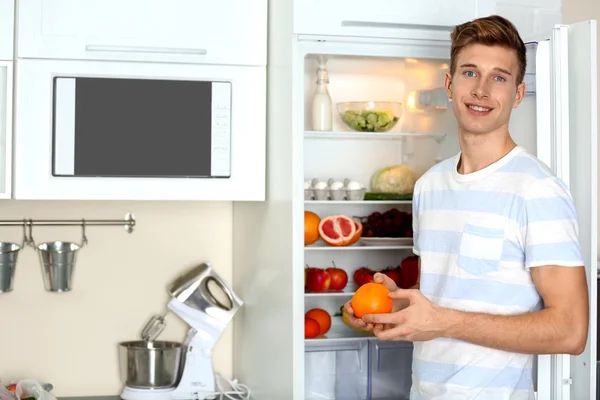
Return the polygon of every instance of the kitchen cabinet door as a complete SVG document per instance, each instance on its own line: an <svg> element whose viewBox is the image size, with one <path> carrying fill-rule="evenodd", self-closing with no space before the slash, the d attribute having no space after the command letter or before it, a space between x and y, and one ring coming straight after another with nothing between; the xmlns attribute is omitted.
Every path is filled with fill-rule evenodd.
<svg viewBox="0 0 600 400"><path fill-rule="evenodd" d="M166 62L249 65L266 66L267 42L267 0L133 0L129 1L111 0L25 0L20 3L18 11L18 57L23 58L92 59Z"/></svg>
<svg viewBox="0 0 600 400"><path fill-rule="evenodd" d="M301 34L388 38L407 38L416 37L449 40L449 32L455 25L477 17L493 14L496 8L494 0L460 0L456 1L438 0L422 0L418 2L391 0L372 0L368 2L361 0L294 0L294 33Z"/></svg>
<svg viewBox="0 0 600 400"><path fill-rule="evenodd" d="M11 197L12 167L12 141L13 89L13 63L6 61L0 61L0 199L6 199Z"/></svg>
<svg viewBox="0 0 600 400"><path fill-rule="evenodd" d="M14 0L0 0L0 60L13 61L13 43L14 37L13 33L14 25Z"/></svg>

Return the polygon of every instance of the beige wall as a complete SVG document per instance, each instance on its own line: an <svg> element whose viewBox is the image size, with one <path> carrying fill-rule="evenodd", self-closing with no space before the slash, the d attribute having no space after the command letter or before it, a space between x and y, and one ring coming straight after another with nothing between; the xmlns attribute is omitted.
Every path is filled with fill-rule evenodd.
<svg viewBox="0 0 600 400"><path fill-rule="evenodd" d="M57 396L118 394L121 387L118 373L117 342L137 339L142 326L152 314L164 310L167 299L165 289L170 280L187 267L205 260L211 261L216 270L231 283L232 259L232 204L221 202L43 202L1 201L0 206L0 219L43 218L59 218L120 219L129 211L134 212L138 224L134 233L128 235L122 227L90 227L87 231L89 245L81 250L72 292L61 295L44 291L38 258L34 250L28 247L20 256L13 293L0 294L0 379L5 380L31 378L54 383ZM214 356L215 369L230 378L232 369L232 334L230 326L215 349ZM38 242L50 240L80 240L80 229L76 227L40 227L33 230L34 239ZM184 325L171 313L161 339L183 340L185 332ZM0 227L0 240L21 242L22 230L18 227Z"/></svg>
<svg viewBox="0 0 600 400"><path fill-rule="evenodd" d="M600 2L597 0L563 0L562 5L562 23L569 24L585 20L596 19L600 24ZM600 29L598 29L598 43L600 43ZM600 65L600 52L598 52L598 65ZM598 214L598 223L600 226L600 211ZM598 246L600 250L600 235L598 238ZM600 100L597 106L600 114ZM600 71L598 77L598 82L600 86ZM598 175L600 178L600 164L598 165L599 171ZM600 153L600 140L599 143L599 155Z"/></svg>

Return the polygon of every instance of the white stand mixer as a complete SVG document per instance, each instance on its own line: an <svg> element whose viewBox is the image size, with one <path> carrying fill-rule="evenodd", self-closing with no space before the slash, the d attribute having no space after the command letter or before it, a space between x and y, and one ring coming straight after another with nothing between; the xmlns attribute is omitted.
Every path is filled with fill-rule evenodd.
<svg viewBox="0 0 600 400"><path fill-rule="evenodd" d="M203 263L176 279L168 290L172 298L168 304L168 309L177 315L191 327L184 342L181 357L182 371L176 387L162 388L141 385L137 387L129 383L135 379L129 379L121 395L123 400L166 400L211 399L217 397L215 379L212 360L212 351L230 321L243 304L233 291L208 263ZM124 368L132 375L152 374L152 361L160 357L145 349L146 353L143 366L139 367L140 361L130 359L127 366L123 365L123 354L121 358L121 375ZM142 336L147 343L152 343L164 328L164 320L162 316L152 318L142 332ZM223 302L216 298L209 287L210 284L216 284L225 294L227 299ZM144 372L131 372L131 368L138 368Z"/></svg>

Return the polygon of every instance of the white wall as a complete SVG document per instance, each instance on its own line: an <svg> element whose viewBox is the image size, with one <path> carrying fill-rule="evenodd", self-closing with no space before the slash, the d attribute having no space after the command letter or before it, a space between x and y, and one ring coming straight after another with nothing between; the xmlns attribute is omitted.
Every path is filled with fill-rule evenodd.
<svg viewBox="0 0 600 400"><path fill-rule="evenodd" d="M134 233L128 235L122 227L89 227L87 234L89 245L81 250L77 264L73 292L58 294L44 291L37 254L29 247L19 256L13 293L0 294L0 378L4 380L32 378L53 383L57 396L94 395L117 395L121 389L118 368L117 342L138 339L141 328L152 315L165 309L167 300L166 287L171 280L185 269L207 259L227 281L232 282L232 204L224 202L60 202L1 201L0 206L0 219L53 218L121 219L130 210L137 217L137 226ZM232 330L231 325L214 350L214 368L229 378L232 372ZM80 227L40 227L33 230L34 239L38 242L53 240L80 240ZM185 338L185 325L171 313L167 318L167 326L160 338L181 341ZM22 229L18 227L0 227L0 240L21 242Z"/></svg>

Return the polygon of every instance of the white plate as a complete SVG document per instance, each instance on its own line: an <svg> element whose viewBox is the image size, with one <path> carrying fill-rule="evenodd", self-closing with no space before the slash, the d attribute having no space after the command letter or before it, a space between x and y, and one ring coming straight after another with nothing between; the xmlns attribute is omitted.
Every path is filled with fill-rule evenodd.
<svg viewBox="0 0 600 400"><path fill-rule="evenodd" d="M398 238L376 237L361 237L360 241L365 245L370 246L409 246L413 245L413 238L407 237L409 238Z"/></svg>

